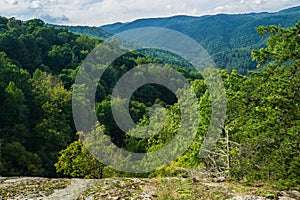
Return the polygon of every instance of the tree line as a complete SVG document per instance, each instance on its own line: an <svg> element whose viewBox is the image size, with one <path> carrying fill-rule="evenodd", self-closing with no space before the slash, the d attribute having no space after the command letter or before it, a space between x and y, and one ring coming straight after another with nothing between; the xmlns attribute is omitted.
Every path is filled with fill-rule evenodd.
<svg viewBox="0 0 300 200"><path fill-rule="evenodd" d="M142 177L165 176L187 176L186 171L196 168L208 171L215 176L223 175L248 184L267 182L280 187L286 188L299 186L300 148L300 79L299 75L300 55L300 22L290 29L279 26L258 27L257 30L262 37L267 38L266 47L252 51L252 59L258 63L258 70L248 72L249 76L242 75L235 70L230 71L219 69L226 90L227 100L227 110L225 124L222 128L222 135L214 149L207 151L207 156L203 158L198 155L211 118L211 96L207 88L206 80L197 72L170 65L188 79L197 96L199 107L199 126L195 140L186 152L169 166L157 169L155 172L142 174L129 174L116 171L95 159L83 144L79 136L86 133L76 132L72 116L72 91L76 75L80 65L89 53L98 45L109 46L98 39L92 39L84 35L77 35L63 28L54 28L37 19L24 22L13 18L0 17L0 170L0 175L5 176L31 176L96 178L118 176L137 176ZM111 93L119 78L131 69L141 64L163 64L160 60L132 51L115 60L109 67L97 86L95 110L100 124L94 128L95 135L100 127L116 146L130 151L143 153L157 150L174 138L180 125L180 103L174 94L163 86L148 84L135 91L129 103L131 117L140 126L125 133L114 122L111 110ZM129 136L142 130L138 128L149 124L154 119L153 130L159 130L157 134L141 139ZM156 103L167 109L164 125L156 115L149 116L150 107ZM247 69L247 66L232 66L236 68ZM238 59L240 53L232 52Z"/></svg>

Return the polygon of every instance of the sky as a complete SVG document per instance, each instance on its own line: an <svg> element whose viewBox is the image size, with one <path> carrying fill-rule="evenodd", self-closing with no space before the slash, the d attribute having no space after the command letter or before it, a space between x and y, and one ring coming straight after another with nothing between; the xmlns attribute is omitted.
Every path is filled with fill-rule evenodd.
<svg viewBox="0 0 300 200"><path fill-rule="evenodd" d="M24 20L35 18L39 18L48 23L68 25L82 25L97 26L119 22L127 22L142 18L163 17L178 15L186 15L199 16L223 13L235 13L266 12L275 12L289 7L300 6L300 0L0 0L0 16L13 17Z"/></svg>

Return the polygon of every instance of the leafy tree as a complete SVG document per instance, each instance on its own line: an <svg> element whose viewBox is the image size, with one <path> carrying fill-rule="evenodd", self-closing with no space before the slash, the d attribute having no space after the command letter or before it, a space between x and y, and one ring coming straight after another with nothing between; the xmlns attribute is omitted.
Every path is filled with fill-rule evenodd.
<svg viewBox="0 0 300 200"><path fill-rule="evenodd" d="M25 102L25 98L23 92L18 88L16 86L14 82L10 82L6 88L4 92L4 100L0 107L2 111L0 119L1 123L0 129L1 137L5 143L10 142L17 141L25 143L28 135L29 130L27 118L28 118L29 110Z"/></svg>
<svg viewBox="0 0 300 200"><path fill-rule="evenodd" d="M111 103L109 99L106 99L99 103L96 103L96 111L98 119L101 124L105 124L106 128L106 134L110 136L113 142L118 146L123 147L125 144L125 134L118 126L114 121L111 109ZM144 104L136 101L131 101L129 102L130 112L131 116L135 122L138 122L143 116L146 112L147 108ZM120 101L121 102L116 102L116 104L121 103L119 104L125 103Z"/></svg>
<svg viewBox="0 0 300 200"><path fill-rule="evenodd" d="M72 64L72 51L69 45L57 46L59 45L53 45L48 53L48 56L46 64L48 66L52 69L55 74L58 74L62 69L63 68L68 68L68 65Z"/></svg>
<svg viewBox="0 0 300 200"><path fill-rule="evenodd" d="M115 144L109 146L105 156L117 155L116 164L123 160L130 161L131 158L116 152L116 146L120 147L132 152L155 152L173 140L181 127L182 112L192 112L192 110L181 110L180 101L167 88L154 84L149 84L137 89L131 98L126 100L118 99L116 107L129 102L129 113L138 126L124 133L114 121L111 110L111 94L117 82L125 73L141 64L149 64L145 71L156 77L160 77L163 71L158 71L152 63L161 64L163 61L178 65L184 65L185 69L168 65L164 69L173 68L189 80L198 98L199 116L189 122L193 124L183 129L184 133L190 133L192 125L199 124L196 137L186 152L169 166L158 169L149 176L186 176L185 170L197 167L204 168L210 172L229 175L237 180L243 180L247 183L258 181L269 182L283 188L295 187L299 185L300 123L300 76L299 72L300 48L300 22L294 27L285 29L280 26L259 27L258 30L264 38L258 39L252 33L251 26L258 23L244 24L251 15L238 22L228 15L225 19L215 18L224 28L218 37L212 38L211 32L215 29L208 27L206 37L194 36L199 40L204 38L214 40L214 46L207 40L203 40L211 49L215 48L219 53L215 55L217 66L233 69L232 71L218 70L224 81L227 98L227 112L225 124L220 127L220 138L215 147L206 151L208 157L200 158L199 151L203 149L203 140L211 122L212 102L216 97L209 93L207 82L198 72L190 71L190 65L175 55L153 50L145 51L147 55L159 56L161 61L134 51L128 52L111 63L97 86L95 111L101 124L105 124L105 134L100 134L97 125L89 134L81 133L85 139L84 143L76 136L71 111L71 91L75 89L88 91L85 84L73 86L80 64L96 45L105 50L97 65L89 62L91 74L107 62L108 55L126 52L114 43L108 44L96 39L91 39L84 35L78 36L65 29L57 29L46 25L43 21L36 19L25 22L14 19L0 18L0 175L17 175L57 176L58 174L69 177L100 178L104 176L131 176L148 177L149 173L136 175L117 172L97 161L86 149L95 148L96 152L109 140ZM261 48L252 52L253 62L249 55L250 48L244 48L255 41L260 41L254 47ZM231 36L226 33L236 26L240 27L234 31L239 36L230 40ZM153 159L151 164L146 156L143 162L145 168L160 161ZM243 76L249 68L254 69L254 63L258 63L259 70L250 72L248 76ZM137 138L132 136L146 133L150 134L150 138ZM170 152L182 149L181 145L174 145ZM85 118L88 114L83 108L80 118ZM151 107L158 104L165 108L158 107L155 112ZM89 100L79 97L78 101L87 102L87 108ZM251 32L249 37L239 29ZM137 73L134 79L144 78ZM221 44L224 39L228 40L225 46ZM87 81L95 77L86 75ZM187 98L189 93L180 90ZM194 35L192 30L185 30ZM228 52L233 46L235 50ZM182 142L186 138L179 138Z"/></svg>
<svg viewBox="0 0 300 200"><path fill-rule="evenodd" d="M48 26L41 20L35 19L23 22L14 18L8 19L0 17L0 54L0 138L2 145L0 150L1 154L2 167L0 173L3 175L23 175L56 176L53 165L57 160L58 152L76 139L75 130L73 123L71 109L71 94L70 90L75 78L77 72L76 69L85 57L94 46L98 44L99 40L86 38L83 40L77 39L79 36L69 32L65 29L58 29ZM17 154L29 157L27 162L22 165ZM14 147L20 150L16 154L12 154L7 153ZM13 162L19 163L17 167L9 171ZM27 167L31 162L36 166L36 170ZM106 94L103 92L99 95L99 99L103 99ZM61 77L65 84L61 82L57 76ZM65 69L64 73L60 74L62 69ZM37 159L36 163L30 159ZM68 90L63 87L65 85Z"/></svg>
<svg viewBox="0 0 300 200"><path fill-rule="evenodd" d="M41 160L38 155L32 153L27 151L23 145L22 145L18 142L14 142L10 143L4 144L1 150L2 158L2 163L3 167L1 171L1 174L7 176L32 176L39 175L43 173Z"/></svg>
<svg viewBox="0 0 300 200"><path fill-rule="evenodd" d="M64 89L62 82L57 78L50 75L44 72L37 70L34 75L33 80L33 84L34 88L33 91L36 96L35 98L35 102L37 106L37 113L40 118L39 119L33 130L34 136L32 139L32 144L43 160L45 167L49 168L49 172L51 172L50 169L53 170L53 165L56 160L58 152L62 149L66 147L71 140L75 138L75 135L72 130L71 113L71 93ZM38 145L42 143L44 145Z"/></svg>
<svg viewBox="0 0 300 200"><path fill-rule="evenodd" d="M104 165L91 155L82 143L80 139L79 140L74 142L67 147L67 148L63 150L59 153L60 155L56 164L55 162L55 166L58 173L62 173L67 176L81 178L102 178L103 176L103 171Z"/></svg>
<svg viewBox="0 0 300 200"><path fill-rule="evenodd" d="M9 84L5 90L5 91L4 95L5 99L2 105L5 109L7 113L3 116L3 120L4 124L12 125L15 124L23 122L21 123L26 123L27 120L28 110L27 106L25 104L25 98L23 92L18 88L16 86L14 82L9 82Z"/></svg>
<svg viewBox="0 0 300 200"><path fill-rule="evenodd" d="M300 84L299 69L299 32L300 24L298 23L295 27L286 29L279 26L259 27L258 30L264 37L268 33L270 37L267 43L267 47L252 51L253 57L259 64L263 68L261 72L251 72L252 78L247 80L241 90L236 92L239 96L240 101L243 106L238 110L239 121L236 128L236 133L232 136L241 144L240 151L240 162L235 163L235 167L240 177L246 177L249 182L257 180L265 180L279 182L279 186L288 187L292 186L295 181L295 172L289 169L296 165L300 149L299 142L299 106Z"/></svg>

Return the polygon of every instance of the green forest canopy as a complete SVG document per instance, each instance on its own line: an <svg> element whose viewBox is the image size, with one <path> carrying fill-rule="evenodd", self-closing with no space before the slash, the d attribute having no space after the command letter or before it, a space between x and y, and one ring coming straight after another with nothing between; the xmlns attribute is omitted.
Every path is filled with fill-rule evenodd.
<svg viewBox="0 0 300 200"><path fill-rule="evenodd" d="M177 16L157 18L138 19L131 22L110 24L102 26L98 31L103 30L111 34L115 34L137 28L150 27L155 27L171 29L189 36L203 46L213 58L218 68L233 70L234 69L243 75L247 75L248 70L252 70L256 69L256 62L253 62L251 58L251 50L264 47L267 38L261 38L255 29L259 26L281 25L285 28L289 28L293 26L299 21L300 11L300 6L296 7L290 8L275 12L250 13L242 14L222 14L202 16L197 17L193 16ZM170 59L161 55L161 59L169 63ZM170 64L178 63L175 58Z"/></svg>
<svg viewBox="0 0 300 200"><path fill-rule="evenodd" d="M59 29L45 25L43 21L36 19L24 22L13 18L0 17L0 155L0 175L5 176L40 176L55 177L59 176L93 178L116 176L138 176L142 177L165 176L185 176L185 169L201 168L216 176L221 174L251 184L259 181L271 183L276 186L286 188L299 186L300 146L300 22L292 28L283 28L279 26L257 27L262 37L269 35L265 48L252 51L252 59L259 63L260 70L249 72L250 76L244 76L235 71L219 70L225 85L227 97L227 113L225 125L222 129L223 134L214 150L208 152L209 157L199 158L199 151L210 121L210 96L205 82L199 73L177 68L190 82L199 100L200 109L199 127L196 139L186 153L167 167L158 169L154 173L140 174L128 174L115 171L93 158L83 145L75 128L72 117L71 100L72 90L77 70L84 59L96 45L107 45L98 39L91 39L84 35L76 35L65 29ZM95 109L101 126L105 132L117 146L135 152L143 152L154 151L170 141L176 133L180 117L179 103L174 95L163 87L149 84L138 89L134 94L130 102L130 111L134 121L141 125L147 125L149 121L148 111L153 104L160 104L168 110L165 125L159 133L146 139L133 138L127 133L122 132L114 122L110 108L110 95L118 79L129 70L140 64L160 62L136 52L130 52L115 61L106 71L97 88ZM131 132L140 131L132 128Z"/></svg>

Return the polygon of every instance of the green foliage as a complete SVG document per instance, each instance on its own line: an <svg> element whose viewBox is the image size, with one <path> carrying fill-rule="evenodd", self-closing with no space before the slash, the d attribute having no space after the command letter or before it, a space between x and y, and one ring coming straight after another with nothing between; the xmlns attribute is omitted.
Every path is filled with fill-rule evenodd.
<svg viewBox="0 0 300 200"><path fill-rule="evenodd" d="M104 165L99 162L96 158L91 155L82 143L81 140L78 140L69 145L68 147L60 152L60 155L58 161L55 165L57 172L62 173L67 176L79 178L102 178L103 174Z"/></svg>
<svg viewBox="0 0 300 200"><path fill-rule="evenodd" d="M115 44L104 44L99 40L73 34L64 29L57 29L45 25L43 21L37 19L24 22L13 19L0 18L0 174L6 176L32 175L37 176L56 176L61 175L70 177L97 178L112 176L135 176L139 177L156 176L188 176L187 172L194 168L204 168L214 175L225 175L237 180L241 180L247 183L265 182L284 189L299 187L300 143L299 137L300 123L300 52L300 22L290 29L279 26L261 26L256 28L263 38L257 39L252 34L251 26L267 23L270 14L252 15L246 16L224 15L204 18L207 22L195 18L191 22L188 17L178 17L194 25L200 23L201 27L214 22L205 32L216 31L213 27L221 23L223 28L218 29L221 33L216 37L211 34L204 38L209 46L209 39L214 39L216 45L211 47L219 52L214 56L221 61L217 62L219 66L236 70L229 71L220 69L219 73L223 80L226 91L227 110L225 124L220 127L220 138L214 148L208 150L206 158L200 157L199 152L203 147L202 143L211 122L212 104L217 97L209 93L207 82L199 73L166 64L165 69L172 67L189 80L198 100L199 113L195 119L189 119L190 126L183 128L184 133L189 133L194 125L198 125L195 139L185 153L167 167L159 168L154 173L138 174L122 173L105 166L92 155L105 145L109 149L103 157L116 156L115 164L131 160L116 152L116 146L132 152L144 153L157 151L176 138L181 127L182 113L190 113L194 110L182 110L180 105L189 103L176 98L167 88L154 84L149 84L139 88L134 92L130 100L117 99L114 103L118 106L128 102L131 118L139 125L125 134L114 121L111 109L111 94L118 80L127 72L138 65L153 63L148 66L147 72L157 77L163 72L157 73L155 65L163 63L137 52L129 52L117 59L109 66L97 86L95 111L101 126L97 122L89 134L81 132L81 136L85 137L85 141L78 140L72 118L71 95L76 74L82 61L96 45L101 45L110 55L122 50ZM164 61L173 60L176 65L185 65L184 61L164 52L149 52ZM267 39L266 46L262 43L252 47L261 48L252 52L252 58L254 62L250 64L249 49L244 47ZM161 161L153 159L151 164L146 156L142 163L146 167ZM258 62L259 71L249 71L250 76L245 76L247 69L251 68ZM239 37L229 39L228 31L234 28ZM174 152L184 148L176 143L169 151ZM199 39L204 39L191 30L183 30ZM88 90L87 85L76 85L77 90ZM132 135L140 135L149 133L150 138L137 138ZM179 90L189 101L187 90ZM231 40L227 45L220 46L222 40ZM249 36L243 32L236 31L246 29L251 32ZM91 71L96 70L97 66L91 63ZM78 97L78 101L90 102L89 100ZM178 25L173 21L165 18L173 26ZM95 148L95 152L88 152L89 147ZM106 145L106 141L112 141L114 145ZM105 126L104 134L98 129ZM260 18L250 23L248 19ZM246 37L245 44L238 44ZM161 105L153 111L153 105ZM82 112L82 118L86 117L87 113ZM178 137L180 142L186 139ZM275 15L287 14L282 12ZM235 21L241 17L242 21ZM272 18L271 22L278 22ZM284 18L284 22L291 22ZM228 49L235 49L228 53ZM210 76L205 78L213 80Z"/></svg>
<svg viewBox="0 0 300 200"><path fill-rule="evenodd" d="M241 88L230 95L236 95L231 97L243 103L238 110L234 111L231 115L235 116L229 124L233 127L232 134L234 140L241 144L240 148L239 161L234 163L233 168L239 177L244 176L250 183L259 180L275 181L280 185L288 187L297 185L296 180L297 172L289 169L293 166L297 165L297 158L300 152L299 129L299 121L300 117L299 112L300 93L299 61L300 60L299 53L300 44L299 35L299 22L294 28L285 29L279 26L261 27L257 30L262 34L269 33L270 37L267 43L268 47L253 51L253 58L264 67L261 72L252 72L253 77L246 80ZM283 184L281 180L285 180Z"/></svg>
<svg viewBox="0 0 300 200"><path fill-rule="evenodd" d="M1 161L0 174L5 176L12 175L23 175L56 176L55 169L53 165L57 160L58 152L66 147L71 142L76 139L75 130L72 119L71 106L71 92L65 89L64 85L70 90L74 80L77 67L85 57L99 42L99 40L86 38L80 39L81 37L65 30L46 26L44 22L38 19L31 20L24 22L13 18L7 19L1 17L0 24L1 28L0 35L0 139L2 144L0 148L1 156ZM61 75L63 82L54 74L60 74L64 68L65 71ZM13 151L14 147L18 151Z"/></svg>
<svg viewBox="0 0 300 200"><path fill-rule="evenodd" d="M168 28L186 34L201 44L215 60L217 67L229 69L230 70L235 69L240 73L246 75L248 70L254 70L256 63L252 61L250 55L252 49L263 47L265 44L266 39L260 38L255 29L256 27L274 25L280 24L285 27L291 27L299 21L299 16L300 12L299 7L297 7L274 13L262 13L240 14L233 15L231 14L223 14L208 16L197 17L189 16L178 16L163 18L140 19L127 23L119 23L101 26L100 28L112 34L117 34L121 32L136 28L151 27ZM186 66L186 63L171 54L166 54L160 51L155 52L147 51L148 55L156 56L165 62L181 66Z"/></svg>
<svg viewBox="0 0 300 200"><path fill-rule="evenodd" d="M32 153L27 151L23 145L22 145L18 142L14 142L10 143L4 144L1 151L3 159L2 161L3 163L3 168L1 173L5 174L7 176L34 176L38 175L42 173L42 163L38 155Z"/></svg>
<svg viewBox="0 0 300 200"><path fill-rule="evenodd" d="M21 122L26 123L28 115L28 109L26 105L25 104L25 98L23 93L21 89L17 88L14 82L9 82L8 86L5 88L4 95L5 100L4 101L2 105L4 110L5 109L7 113L5 113L2 115L4 123L6 124L13 125Z"/></svg>
<svg viewBox="0 0 300 200"><path fill-rule="evenodd" d="M12 18L7 21L3 20L0 25L6 30L0 33L0 52L5 52L10 59L19 67L26 69L32 73L42 65L46 66L50 72L57 74L61 72L62 69L67 68L75 69L88 53L85 51L91 51L99 42L99 40L95 39L84 38L84 36L79 36L72 33L65 29L56 29L53 27L45 26L43 21L36 19L25 22L19 21Z"/></svg>
<svg viewBox="0 0 300 200"><path fill-rule="evenodd" d="M69 30L72 32L77 33L75 34L85 35L91 38L95 38L106 39L110 37L111 35L111 34L105 31L98 27L82 26L64 26L54 25L55 27L68 29Z"/></svg>
<svg viewBox="0 0 300 200"><path fill-rule="evenodd" d="M75 134L72 130L71 113L71 92L64 89L62 82L58 79L44 72L38 70L34 73L33 80L33 92L35 96L35 100L36 110L39 115L35 127L33 128L33 132L34 136L31 142L35 149L43 160L45 166L47 166L48 170L53 169L53 165L57 158L57 154L61 149L65 147L75 138ZM44 145L38 145L44 141Z"/></svg>

